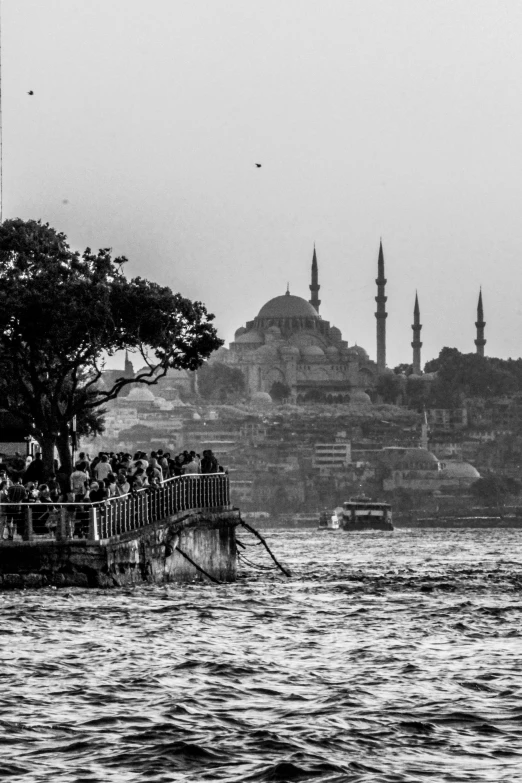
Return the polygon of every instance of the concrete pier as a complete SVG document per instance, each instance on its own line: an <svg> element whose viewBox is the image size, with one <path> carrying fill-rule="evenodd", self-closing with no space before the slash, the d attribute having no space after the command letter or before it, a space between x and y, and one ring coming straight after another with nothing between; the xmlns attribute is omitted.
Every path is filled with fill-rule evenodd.
<svg viewBox="0 0 522 783"><path fill-rule="evenodd" d="M205 574L220 582L234 581L236 574L236 552L235 529L239 522L239 511L228 506L228 477L202 477L175 478L154 491L114 499L105 504L85 504L88 513L91 520L89 531L83 539L75 536L70 521L65 519L67 509L61 509L63 522L51 536L35 536L31 531L26 540L1 541L0 546L0 590L51 586L62 587L115 587L144 583L186 582L209 579ZM100 528L111 535L100 536ZM213 492L207 492L210 478ZM32 516L27 508L27 517Z"/></svg>

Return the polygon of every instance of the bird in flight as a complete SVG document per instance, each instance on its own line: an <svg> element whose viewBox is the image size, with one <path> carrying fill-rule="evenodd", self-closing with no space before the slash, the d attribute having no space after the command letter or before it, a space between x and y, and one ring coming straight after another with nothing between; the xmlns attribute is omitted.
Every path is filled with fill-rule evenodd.
<svg viewBox="0 0 522 783"><path fill-rule="evenodd" d="M34 91L33 90L29 90L27 94L31 96L34 95Z"/></svg>
<svg viewBox="0 0 522 783"><path fill-rule="evenodd" d="M255 165L257 168L261 168L262 164L258 163L255 163Z"/></svg>

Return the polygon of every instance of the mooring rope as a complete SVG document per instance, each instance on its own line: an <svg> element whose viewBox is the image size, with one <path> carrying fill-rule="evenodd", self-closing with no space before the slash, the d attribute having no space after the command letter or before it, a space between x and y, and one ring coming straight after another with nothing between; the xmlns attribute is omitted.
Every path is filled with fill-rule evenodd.
<svg viewBox="0 0 522 783"><path fill-rule="evenodd" d="M286 577L291 577L291 572L287 569L281 564L279 562L274 555L263 537L258 531L247 523L240 517L239 520L240 524L243 526L259 539L262 544L263 544L276 565L282 572Z"/></svg>
<svg viewBox="0 0 522 783"><path fill-rule="evenodd" d="M266 571L275 571L275 565L268 565L268 566L257 563L252 562L245 556L238 552L238 559L253 568Z"/></svg>
<svg viewBox="0 0 522 783"><path fill-rule="evenodd" d="M200 572L213 582L217 584L223 584L222 582L211 575L207 572L200 566L187 554L177 546L176 550Z"/></svg>

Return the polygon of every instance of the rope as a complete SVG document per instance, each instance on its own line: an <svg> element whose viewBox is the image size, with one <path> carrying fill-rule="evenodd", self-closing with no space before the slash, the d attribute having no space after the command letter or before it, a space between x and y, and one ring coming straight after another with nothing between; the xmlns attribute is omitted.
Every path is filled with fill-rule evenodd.
<svg viewBox="0 0 522 783"><path fill-rule="evenodd" d="M222 584L222 582L214 577L207 572L200 566L187 554L177 546L176 550L186 559L201 573L209 579L216 584Z"/></svg>
<svg viewBox="0 0 522 783"><path fill-rule="evenodd" d="M250 567L255 568L262 570L268 570L273 571L275 566L267 566L253 562L240 553L238 553L238 559L250 566Z"/></svg>
<svg viewBox="0 0 522 783"><path fill-rule="evenodd" d="M284 575L291 578L291 573L288 569L281 565L274 555L263 537L260 533L247 523L240 517L239 521L241 525L242 525L260 540L260 541L265 547L274 562Z"/></svg>

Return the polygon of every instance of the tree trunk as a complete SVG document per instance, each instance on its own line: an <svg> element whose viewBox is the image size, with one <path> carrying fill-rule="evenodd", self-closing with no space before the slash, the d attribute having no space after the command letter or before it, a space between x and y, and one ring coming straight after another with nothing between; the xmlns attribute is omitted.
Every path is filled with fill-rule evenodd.
<svg viewBox="0 0 522 783"><path fill-rule="evenodd" d="M69 431L67 425L59 434L56 444L58 452L61 469L61 471L70 475L73 469L72 462L72 457L69 439Z"/></svg>
<svg viewBox="0 0 522 783"><path fill-rule="evenodd" d="M44 478L48 479L53 472L54 474L54 459L55 437L50 434L39 439L41 447L43 466L44 464Z"/></svg>

